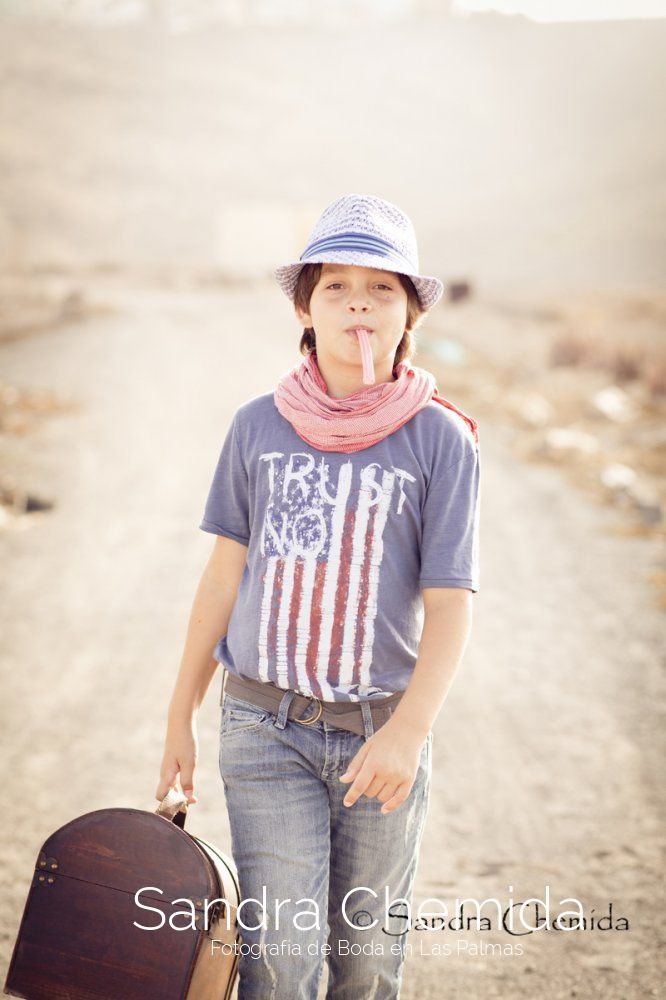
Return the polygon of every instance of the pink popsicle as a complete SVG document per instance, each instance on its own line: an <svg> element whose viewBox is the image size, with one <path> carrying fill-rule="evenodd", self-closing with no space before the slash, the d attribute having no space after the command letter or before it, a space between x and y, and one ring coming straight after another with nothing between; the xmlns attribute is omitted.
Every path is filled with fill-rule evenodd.
<svg viewBox="0 0 666 1000"><path fill-rule="evenodd" d="M371 385L375 383L375 377L372 353L367 332L361 329L356 330L358 338L361 352L363 369L363 385Z"/></svg>

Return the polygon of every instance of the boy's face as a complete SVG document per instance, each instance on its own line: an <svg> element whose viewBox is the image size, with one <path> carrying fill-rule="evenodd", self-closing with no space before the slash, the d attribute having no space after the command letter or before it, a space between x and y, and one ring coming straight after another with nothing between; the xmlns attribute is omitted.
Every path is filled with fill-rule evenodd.
<svg viewBox="0 0 666 1000"><path fill-rule="evenodd" d="M405 332L408 301L407 293L397 275L393 272L353 265L326 264L322 265L320 278L312 293L308 313L296 309L299 321L315 330L317 355L346 367L362 367L361 351L357 334L348 330L358 325L369 327L368 337L375 367L391 370L395 352Z"/></svg>

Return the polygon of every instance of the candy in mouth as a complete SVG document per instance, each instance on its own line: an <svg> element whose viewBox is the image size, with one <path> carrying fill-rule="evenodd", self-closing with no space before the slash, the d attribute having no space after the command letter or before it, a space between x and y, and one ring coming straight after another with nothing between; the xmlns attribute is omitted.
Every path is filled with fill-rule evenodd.
<svg viewBox="0 0 666 1000"><path fill-rule="evenodd" d="M353 332L357 335L361 352L363 371L363 385L371 385L375 383L375 377L373 360L371 347L370 347L368 331L360 327L354 328Z"/></svg>

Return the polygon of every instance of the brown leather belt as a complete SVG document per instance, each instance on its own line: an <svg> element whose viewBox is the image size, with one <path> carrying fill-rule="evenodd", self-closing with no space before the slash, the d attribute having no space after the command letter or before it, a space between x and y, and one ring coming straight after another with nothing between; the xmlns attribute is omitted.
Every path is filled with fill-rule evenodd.
<svg viewBox="0 0 666 1000"><path fill-rule="evenodd" d="M319 720L335 727L347 730L363 736L365 732L363 716L360 702L340 702L324 701L312 696L296 694L288 707L287 718L302 725L311 725ZM225 670L224 691L230 696L245 700L276 715L283 697L288 689L281 688L271 682L264 682L242 677ZM391 716L404 692L400 691L379 699L368 699L374 731L380 728Z"/></svg>

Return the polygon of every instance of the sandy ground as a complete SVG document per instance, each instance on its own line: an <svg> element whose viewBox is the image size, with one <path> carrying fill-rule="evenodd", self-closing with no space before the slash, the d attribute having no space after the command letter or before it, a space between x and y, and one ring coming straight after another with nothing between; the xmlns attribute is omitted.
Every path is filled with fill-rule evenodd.
<svg viewBox="0 0 666 1000"><path fill-rule="evenodd" d="M153 809L168 699L179 661L191 600L213 539L196 529L227 423L240 401L271 388L277 376L295 361L296 330L287 307L269 286L222 291L157 290L126 285L102 291L116 312L16 339L1 346L3 377L15 384L45 385L74 396L78 408L46 419L26 438L5 441L5 453L28 488L56 504L49 514L28 516L0 536L2 575L0 608L5 786L0 913L3 981L37 852L51 831L83 812L117 805ZM657 779L662 750L661 618L649 580L657 559L654 538L620 537L611 530L616 516L570 488L557 469L517 461L510 449L511 432L499 416L481 423L483 477L481 591L475 599L474 636L435 729L432 794L414 902L437 896L451 906L456 897L540 898L549 884L552 901L578 896L587 912L628 918L629 931L546 932L521 939L523 955L457 954L458 943L517 942L503 933L411 932L403 998L579 997L634 998L659 995L658 949L663 940L658 885L661 801ZM217 761L218 677L200 714L199 804L190 811L188 829L228 851L230 840ZM452 955L421 954L446 941Z"/></svg>

